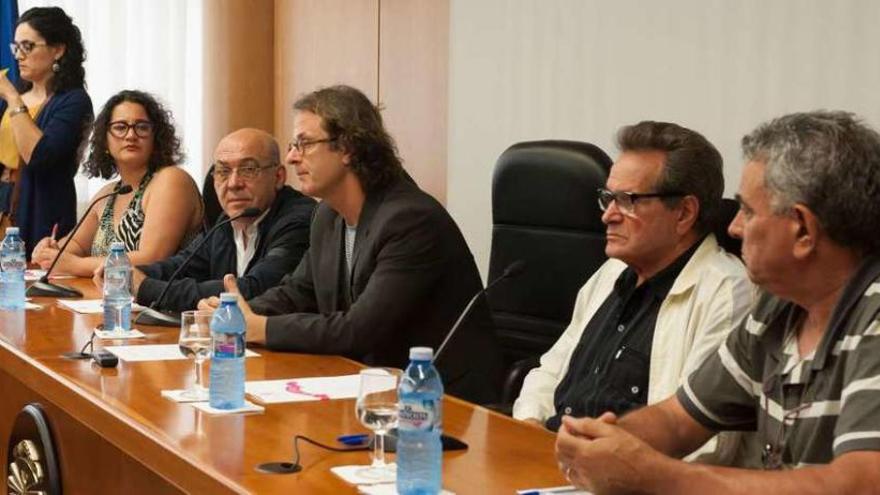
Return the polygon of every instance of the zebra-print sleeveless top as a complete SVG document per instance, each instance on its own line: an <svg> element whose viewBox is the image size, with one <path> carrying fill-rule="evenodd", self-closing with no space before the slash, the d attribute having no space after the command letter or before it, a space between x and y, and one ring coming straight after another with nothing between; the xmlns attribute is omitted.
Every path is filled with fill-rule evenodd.
<svg viewBox="0 0 880 495"><path fill-rule="evenodd" d="M121 181L114 186L114 194L108 198L100 219L99 225L91 249L91 256L105 257L109 254L111 244L116 241L124 242L127 253L138 249L145 217L141 204L144 192L153 175L148 173L141 180L127 209L123 214L117 228L113 228L114 205L116 197L116 193L122 185Z"/></svg>

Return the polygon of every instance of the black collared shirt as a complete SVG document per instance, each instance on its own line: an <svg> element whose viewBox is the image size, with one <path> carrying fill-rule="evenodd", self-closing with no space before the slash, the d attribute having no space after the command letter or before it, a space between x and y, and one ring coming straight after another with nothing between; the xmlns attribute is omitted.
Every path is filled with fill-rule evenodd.
<svg viewBox="0 0 880 495"><path fill-rule="evenodd" d="M672 285L699 245L698 241L662 271L637 287L638 276L632 268L625 269L617 279L612 291L588 323L574 352L566 375L556 389L554 399L556 414L547 420L546 426L553 431L558 430L563 415L597 417L607 410L619 415L647 403L651 348L657 314Z"/></svg>

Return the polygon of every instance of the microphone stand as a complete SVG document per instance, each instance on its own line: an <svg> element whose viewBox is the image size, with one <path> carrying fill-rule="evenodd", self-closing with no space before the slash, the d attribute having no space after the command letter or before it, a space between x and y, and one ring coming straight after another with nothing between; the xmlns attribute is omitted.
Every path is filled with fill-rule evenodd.
<svg viewBox="0 0 880 495"><path fill-rule="evenodd" d="M500 276L490 283L483 289L479 291L474 295L456 321L434 355L433 363L437 361L445 349L448 343L456 332L463 321L469 314L472 307L481 295L485 294L495 285L505 279L517 276L525 269L526 263L522 260L516 260L509 265Z"/></svg>
<svg viewBox="0 0 880 495"><path fill-rule="evenodd" d="M32 297L82 298L82 292L72 287L64 285L49 282L49 276L72 239L94 206L103 199L118 194L126 194L132 191L131 185L122 185L119 189L96 198L89 206L86 211L68 235L66 240L44 276L28 288L26 295Z"/></svg>
<svg viewBox="0 0 880 495"><path fill-rule="evenodd" d="M142 310L134 320L133 324L140 323L146 325L171 327L175 327L179 326L181 322L179 313L175 311L163 311L156 309L167 294L173 281L178 277L181 272L212 235L222 226L241 218L253 218L259 216L262 212L259 208L246 208L241 214L228 218L215 224L205 235L187 257L170 276L163 290L157 298L151 303L149 307Z"/></svg>

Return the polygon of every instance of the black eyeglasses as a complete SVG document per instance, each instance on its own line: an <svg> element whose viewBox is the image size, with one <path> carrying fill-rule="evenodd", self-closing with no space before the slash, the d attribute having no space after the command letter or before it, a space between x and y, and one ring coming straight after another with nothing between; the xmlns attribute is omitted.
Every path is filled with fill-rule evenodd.
<svg viewBox="0 0 880 495"><path fill-rule="evenodd" d="M265 165L261 165L257 160L251 159L245 159L239 167L230 167L223 164L215 163L213 172L214 180L220 183L227 181L232 175L234 171L240 179L246 181L255 180L261 174L262 170L277 167L278 163L269 163Z"/></svg>
<svg viewBox="0 0 880 495"><path fill-rule="evenodd" d="M23 40L19 42L11 42L9 45L10 50L12 53L14 59L17 55L20 51L24 56L28 56L36 47L41 46L45 46L49 45L45 42L35 42L28 40Z"/></svg>
<svg viewBox="0 0 880 495"><path fill-rule="evenodd" d="M288 153L295 149L299 153L303 155L307 153L308 147L318 144L323 143L335 142L338 138L329 138L310 140L299 138L292 142L288 143Z"/></svg>
<svg viewBox="0 0 880 495"><path fill-rule="evenodd" d="M125 138L128 134L129 129L133 129L136 136L142 138L146 138L152 135L154 126L150 121L142 120L138 120L132 123L129 123L125 121L115 121L110 123L108 127L110 134L117 138L121 139Z"/></svg>
<svg viewBox="0 0 880 495"><path fill-rule="evenodd" d="M635 203L639 200L651 198L661 198L682 197L688 194L681 192L645 193L638 193L619 191L613 191L603 188L597 189L599 208L604 212L609 208L612 202L615 202L619 210L626 215L631 216L635 216Z"/></svg>

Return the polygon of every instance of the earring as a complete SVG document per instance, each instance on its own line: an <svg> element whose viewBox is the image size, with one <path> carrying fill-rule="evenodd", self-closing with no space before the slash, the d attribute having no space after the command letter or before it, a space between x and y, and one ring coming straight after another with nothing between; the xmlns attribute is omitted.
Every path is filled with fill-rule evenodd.
<svg viewBox="0 0 880 495"><path fill-rule="evenodd" d="M52 64L52 68L51 66L53 72L56 73L60 72L61 67L57 60Z"/></svg>

